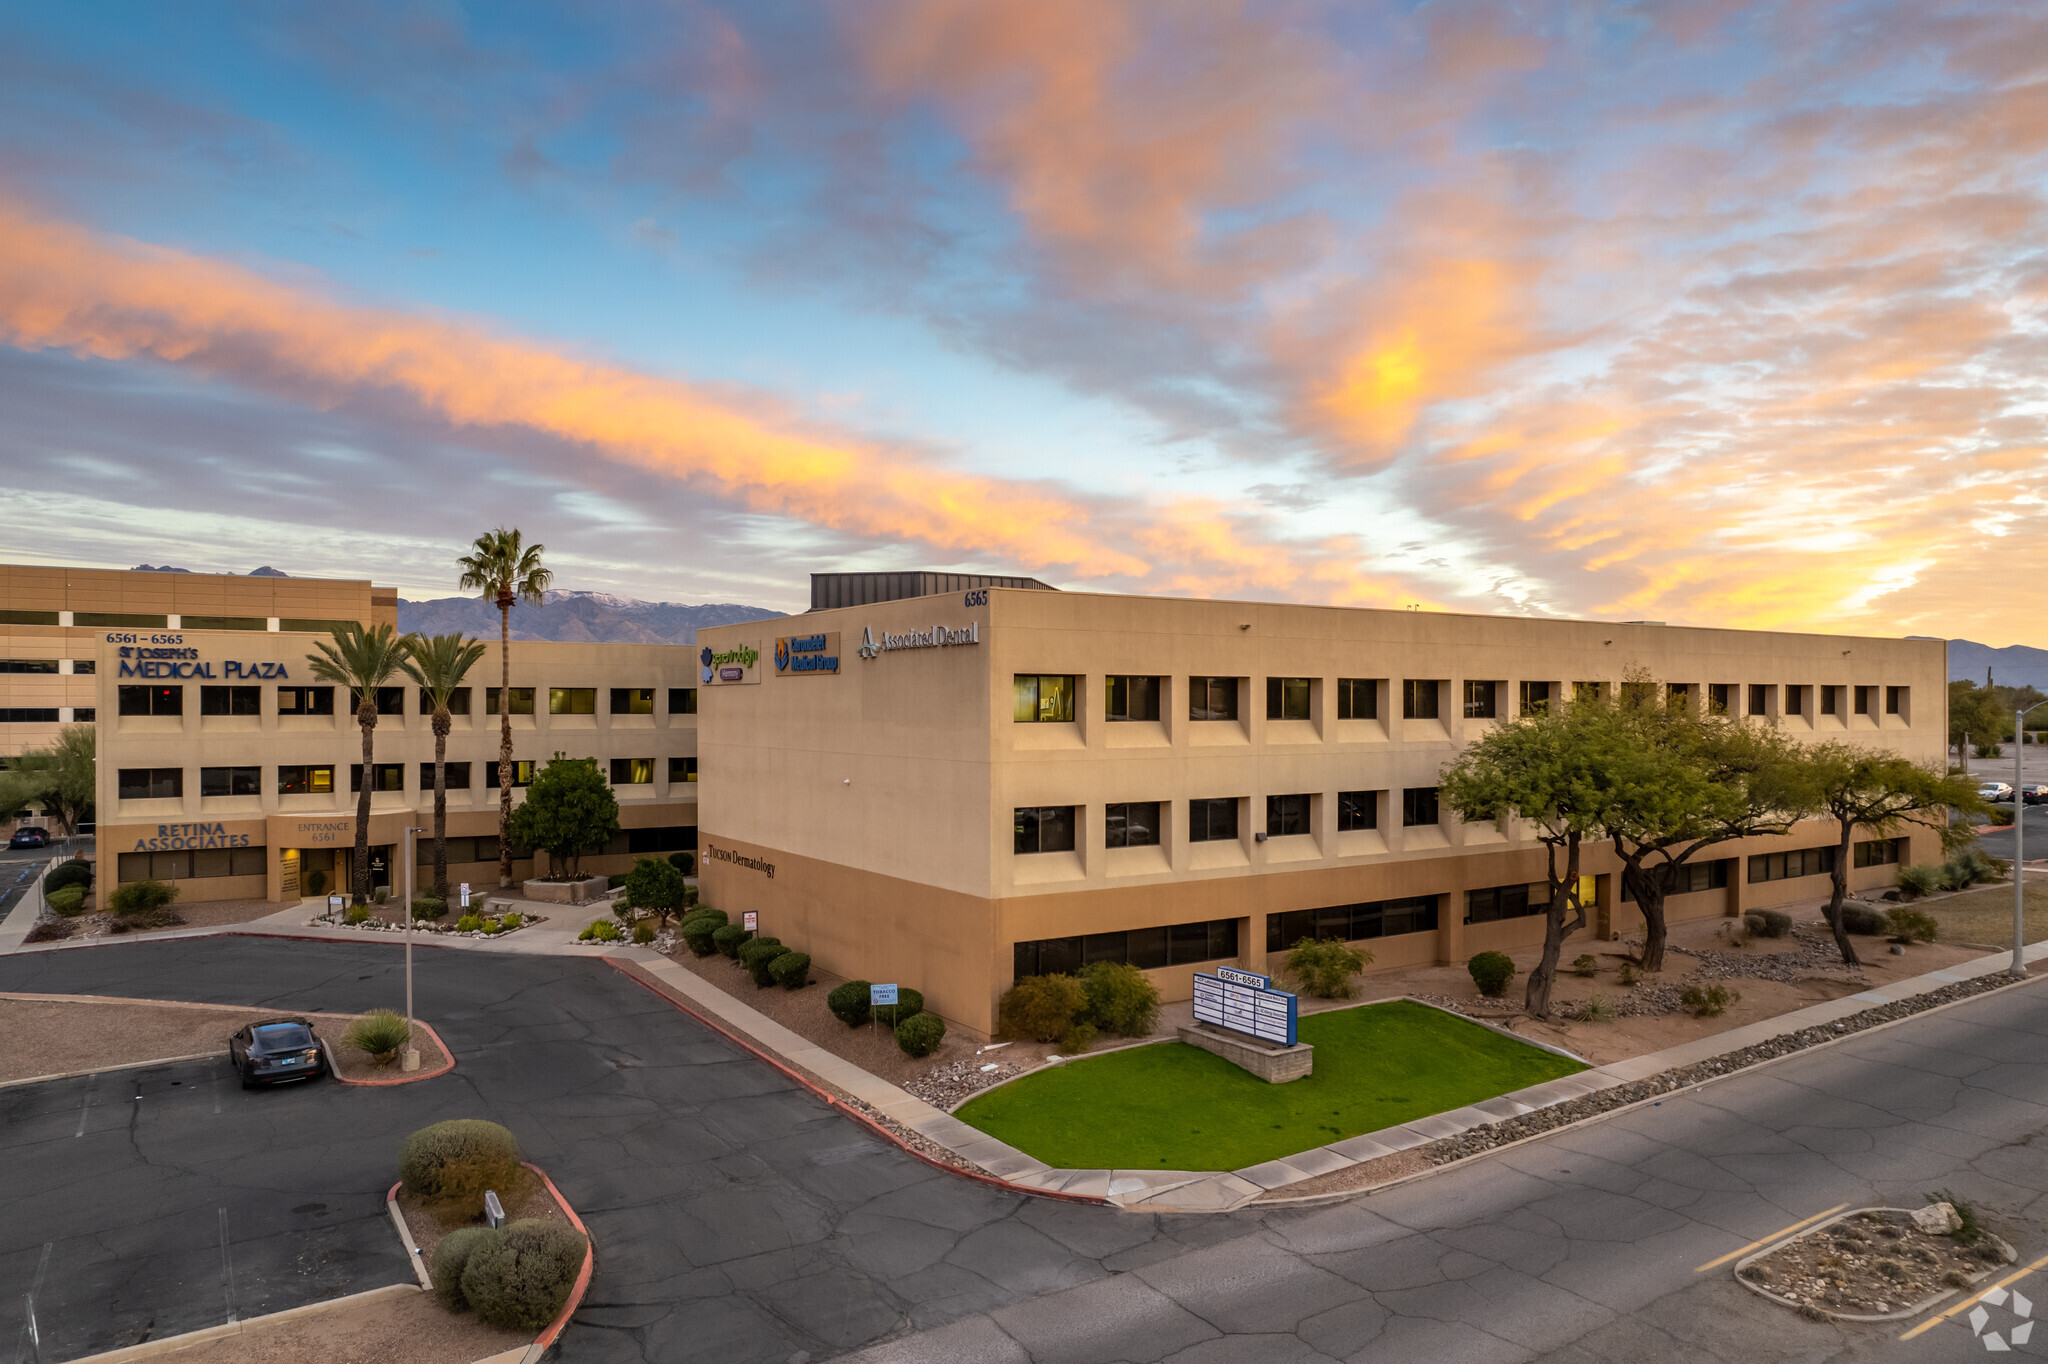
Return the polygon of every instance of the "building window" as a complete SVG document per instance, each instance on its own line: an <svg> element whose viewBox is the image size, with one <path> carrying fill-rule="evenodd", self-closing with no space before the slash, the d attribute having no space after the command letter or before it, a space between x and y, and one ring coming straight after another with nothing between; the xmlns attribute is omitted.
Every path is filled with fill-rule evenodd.
<svg viewBox="0 0 2048 1364"><path fill-rule="evenodd" d="M1271 837L1306 835L1311 832L1311 798L1308 793L1283 795L1272 795L1267 798L1267 835Z"/></svg>
<svg viewBox="0 0 2048 1364"><path fill-rule="evenodd" d="M1806 714L1806 694L1809 690L1807 686L1799 685L1789 685L1785 687L1784 713L1789 716L1800 716Z"/></svg>
<svg viewBox="0 0 2048 1364"><path fill-rule="evenodd" d="M471 789L471 763L466 762L448 762L444 764L444 789L450 791ZM435 763L423 761L420 765L419 788L422 793L432 793L435 788Z"/></svg>
<svg viewBox="0 0 2048 1364"><path fill-rule="evenodd" d="M1824 715L1837 716L1841 714L1840 694L1843 690L1842 686L1824 685L1819 688L1820 696L1820 713Z"/></svg>
<svg viewBox="0 0 2048 1364"><path fill-rule="evenodd" d="M373 702L378 716L402 716L404 688L399 686L375 687L373 694ZM363 693L351 687L349 701L351 716L360 710Z"/></svg>
<svg viewBox="0 0 2048 1364"><path fill-rule="evenodd" d="M651 784L654 780L654 760L650 758L612 758L610 762L610 781L613 786Z"/></svg>
<svg viewBox="0 0 2048 1364"><path fill-rule="evenodd" d="M510 715L534 715L535 687L515 687L510 689ZM486 715L500 715L500 688L490 686L486 691Z"/></svg>
<svg viewBox="0 0 2048 1364"><path fill-rule="evenodd" d="M325 634L332 635L339 629L351 625L358 625L362 622L314 618L280 618L280 628L281 632Z"/></svg>
<svg viewBox="0 0 2048 1364"><path fill-rule="evenodd" d="M11 723L59 723L59 707L10 707L0 709L0 722ZM91 718L86 712L75 712L75 717L82 721Z"/></svg>
<svg viewBox="0 0 2048 1364"><path fill-rule="evenodd" d="M54 675L59 672L58 660L0 659L0 674L31 674Z"/></svg>
<svg viewBox="0 0 2048 1364"><path fill-rule="evenodd" d="M334 688L330 686L295 686L277 688L278 715L329 716L334 715Z"/></svg>
<svg viewBox="0 0 2048 1364"><path fill-rule="evenodd" d="M1887 686L1886 690L1886 715L1905 715L1910 689L1902 686Z"/></svg>
<svg viewBox="0 0 2048 1364"><path fill-rule="evenodd" d="M334 788L333 769L332 765L279 765L278 770L278 791L279 795L302 794L331 794Z"/></svg>
<svg viewBox="0 0 2048 1364"><path fill-rule="evenodd" d="M261 716L261 688L257 686L201 686L201 716Z"/></svg>
<svg viewBox="0 0 2048 1364"><path fill-rule="evenodd" d="M1468 681L1463 684L1463 714L1466 719L1497 718L1497 683L1492 681Z"/></svg>
<svg viewBox="0 0 2048 1364"><path fill-rule="evenodd" d="M1549 906L1550 889L1548 881L1539 883L1526 883L1468 891L1465 924L1480 924L1547 913Z"/></svg>
<svg viewBox="0 0 2048 1364"><path fill-rule="evenodd" d="M96 675L96 660L90 659L74 660L73 675Z"/></svg>
<svg viewBox="0 0 2048 1364"><path fill-rule="evenodd" d="M1338 719L1343 720L1377 720L1377 701L1379 681L1375 679L1339 678L1338 683Z"/></svg>
<svg viewBox="0 0 2048 1364"><path fill-rule="evenodd" d="M670 715L694 715L698 713L697 688L669 688L668 693L668 710Z"/></svg>
<svg viewBox="0 0 2048 1364"><path fill-rule="evenodd" d="M1438 825L1440 819L1439 796L1438 788L1405 788L1403 798L1403 827Z"/></svg>
<svg viewBox="0 0 2048 1364"><path fill-rule="evenodd" d="M1749 703L1747 713L1752 716L1768 716L1771 699L1771 688L1765 684L1750 684L1749 689Z"/></svg>
<svg viewBox="0 0 2048 1364"><path fill-rule="evenodd" d="M1405 679L1403 683L1403 719L1439 719L1440 691L1444 683L1440 680L1427 680Z"/></svg>
<svg viewBox="0 0 2048 1364"><path fill-rule="evenodd" d="M1055 807L1019 807L1014 810L1014 852L1019 855L1036 853L1071 852L1075 846L1075 806L1059 806Z"/></svg>
<svg viewBox="0 0 2048 1364"><path fill-rule="evenodd" d="M122 685L118 687L119 715L124 716L182 716L183 686L156 686Z"/></svg>
<svg viewBox="0 0 2048 1364"><path fill-rule="evenodd" d="M1708 714L1723 716L1732 714L1735 691L1735 684L1717 683L1708 685Z"/></svg>
<svg viewBox="0 0 2048 1364"><path fill-rule="evenodd" d="M1328 939L1352 941L1420 932L1434 932L1438 926L1438 897L1433 895L1385 901L1348 904L1267 915L1266 924L1268 953L1284 952L1304 939Z"/></svg>
<svg viewBox="0 0 2048 1364"><path fill-rule="evenodd" d="M1219 841L1238 839L1238 800L1233 798L1192 799L1189 803L1190 819L1190 842Z"/></svg>
<svg viewBox="0 0 2048 1364"><path fill-rule="evenodd" d="M512 785L515 789L530 786L534 778L535 764L533 760L514 760L511 764ZM485 789L490 790L499 789L499 762L491 761L484 765L486 778Z"/></svg>
<svg viewBox="0 0 2048 1364"><path fill-rule="evenodd" d="M1161 678L1154 676L1110 675L1105 680L1105 716L1108 721L1156 721L1160 719Z"/></svg>
<svg viewBox="0 0 2048 1364"><path fill-rule="evenodd" d="M1753 884L1833 873L1836 861L1837 847L1829 846L1788 852L1753 855L1748 859L1748 881Z"/></svg>
<svg viewBox="0 0 2048 1364"><path fill-rule="evenodd" d="M79 612L74 614L74 626L80 628L113 629L164 629L167 625L167 617L162 614L144 614Z"/></svg>
<svg viewBox="0 0 2048 1364"><path fill-rule="evenodd" d="M549 692L549 714L554 715L594 715L596 711L596 688L566 688L550 687Z"/></svg>
<svg viewBox="0 0 2048 1364"><path fill-rule="evenodd" d="M403 776L403 763L378 763L373 766L371 790L385 792L400 792L404 791ZM351 764L350 790L353 794L362 790L363 764Z"/></svg>
<svg viewBox="0 0 2048 1364"><path fill-rule="evenodd" d="M183 793L182 768L118 768L118 799L154 799L181 798Z"/></svg>
<svg viewBox="0 0 2048 1364"><path fill-rule="evenodd" d="M447 707L449 714L467 716L471 714L471 687L459 687L450 690ZM431 693L423 688L418 691L418 715L430 716L435 712Z"/></svg>
<svg viewBox="0 0 2048 1364"><path fill-rule="evenodd" d="M498 839L494 836L476 837L450 837L446 839L446 860L450 865L473 863L497 863L499 855ZM433 859L433 841L430 837L418 840L416 844L416 858L419 865L430 865Z"/></svg>
<svg viewBox="0 0 2048 1364"><path fill-rule="evenodd" d="M1268 677L1267 682L1267 719L1272 720L1310 720L1311 679Z"/></svg>
<svg viewBox="0 0 2048 1364"><path fill-rule="evenodd" d="M1013 720L1019 723L1064 723L1074 721L1075 678L1070 675L1020 675L1013 677Z"/></svg>
<svg viewBox="0 0 2048 1364"><path fill-rule="evenodd" d="M199 616L190 614L181 616L181 629L188 631L242 631L265 632L268 626L267 618L230 616Z"/></svg>
<svg viewBox="0 0 2048 1364"><path fill-rule="evenodd" d="M1607 695L1607 684L1599 681L1578 681L1573 683L1573 702L1596 702L1604 700Z"/></svg>
<svg viewBox="0 0 2048 1364"><path fill-rule="evenodd" d="M1525 717L1548 713L1552 699L1552 682L1519 682L1519 714Z"/></svg>
<svg viewBox="0 0 2048 1364"><path fill-rule="evenodd" d="M1907 840L1903 838L1858 841L1854 846L1854 866L1858 868L1899 864L1905 856Z"/></svg>
<svg viewBox="0 0 2048 1364"><path fill-rule="evenodd" d="M201 772L201 797L260 796L260 768L255 766L234 767L202 767Z"/></svg>
<svg viewBox="0 0 2048 1364"><path fill-rule="evenodd" d="M92 723L96 721L96 707L74 708L74 721L78 723Z"/></svg>
<svg viewBox="0 0 2048 1364"><path fill-rule="evenodd" d="M1234 677L1218 677L1207 676L1189 678L1189 719L1196 721L1229 721L1238 719L1238 679Z"/></svg>
<svg viewBox="0 0 2048 1364"><path fill-rule="evenodd" d="M1380 791L1352 791L1338 793L1338 832L1377 829Z"/></svg>
<svg viewBox="0 0 2048 1364"><path fill-rule="evenodd" d="M1150 846L1159 846L1161 806L1159 802L1112 803L1105 807L1106 846L1112 848Z"/></svg>
<svg viewBox="0 0 2048 1364"><path fill-rule="evenodd" d="M668 761L668 778L671 783L682 782L696 782L698 778L697 757L671 757Z"/></svg>
<svg viewBox="0 0 2048 1364"><path fill-rule="evenodd" d="M654 711L654 688L610 688L609 693L609 712L613 714L652 715Z"/></svg>
<svg viewBox="0 0 2048 1364"><path fill-rule="evenodd" d="M59 613L55 611L0 610L0 624L17 625L39 625L56 626L59 622Z"/></svg>
<svg viewBox="0 0 2048 1364"><path fill-rule="evenodd" d="M232 876L259 877L267 874L268 847L256 846L191 851L123 853L117 857L117 879L124 883L148 879L171 881Z"/></svg>
<svg viewBox="0 0 2048 1364"><path fill-rule="evenodd" d="M1690 707L1695 703L1695 685L1688 683L1669 683L1666 690L1667 703L1675 708Z"/></svg>
<svg viewBox="0 0 2048 1364"><path fill-rule="evenodd" d="M1875 695L1877 688L1873 686L1855 686L1854 691L1854 714L1861 716L1873 716Z"/></svg>
<svg viewBox="0 0 2048 1364"><path fill-rule="evenodd" d="M1013 970L1016 978L1049 974L1076 974L1085 966L1097 962L1127 963L1143 970L1238 958L1239 920L1220 920L1016 943L1013 948Z"/></svg>
<svg viewBox="0 0 2048 1364"><path fill-rule="evenodd" d="M626 830L627 852L635 854L651 854L695 851L698 846L698 830L696 825L682 825Z"/></svg>
<svg viewBox="0 0 2048 1364"><path fill-rule="evenodd" d="M1666 868L1663 874L1667 877L1666 895L1681 895L1727 888L1733 859L1721 859L1709 862L1686 863L1674 868ZM1621 884L1620 899L1625 902L1634 902L1635 895L1624 878Z"/></svg>

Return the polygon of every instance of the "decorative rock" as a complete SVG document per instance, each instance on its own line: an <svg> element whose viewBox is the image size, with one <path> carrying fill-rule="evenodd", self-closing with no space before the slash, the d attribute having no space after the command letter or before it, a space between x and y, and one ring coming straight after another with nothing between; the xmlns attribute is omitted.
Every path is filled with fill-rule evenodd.
<svg viewBox="0 0 2048 1364"><path fill-rule="evenodd" d="M1951 1234L1961 1229L1963 1222L1951 1203L1939 1202L1915 1211L1911 1215L1915 1228L1931 1234Z"/></svg>
<svg viewBox="0 0 2048 1364"><path fill-rule="evenodd" d="M1981 1233L1979 1239L1980 1247L1995 1252L1998 1262L2008 1264L2016 1262L2018 1255L2016 1249L2003 1239L1991 1233Z"/></svg>

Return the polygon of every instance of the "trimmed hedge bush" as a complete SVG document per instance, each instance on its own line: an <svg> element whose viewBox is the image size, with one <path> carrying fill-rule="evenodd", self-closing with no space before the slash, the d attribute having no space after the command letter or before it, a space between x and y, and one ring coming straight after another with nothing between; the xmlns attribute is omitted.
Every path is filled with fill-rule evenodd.
<svg viewBox="0 0 2048 1364"><path fill-rule="evenodd" d="M671 854L668 859L670 864L687 875L695 875L695 854L685 851Z"/></svg>
<svg viewBox="0 0 2048 1364"><path fill-rule="evenodd" d="M387 1064L396 1059L408 1039L408 1024L404 1017L389 1009L377 1009L369 1012L350 1024L344 1035L344 1043L351 1048L365 1053L379 1064Z"/></svg>
<svg viewBox="0 0 2048 1364"><path fill-rule="evenodd" d="M68 884L46 892L45 899L51 912L64 917L71 917L81 914L87 890L85 886L77 884Z"/></svg>
<svg viewBox="0 0 2048 1364"><path fill-rule="evenodd" d="M1885 931L1885 917L1878 910L1866 906L1845 904L1840 912L1844 930L1849 933L1863 935L1882 935Z"/></svg>
<svg viewBox="0 0 2048 1364"><path fill-rule="evenodd" d="M429 896L421 896L414 899L411 905L411 912L414 920L439 920L447 915L448 907L445 901Z"/></svg>
<svg viewBox="0 0 2048 1364"><path fill-rule="evenodd" d="M608 890L617 889L626 884L628 874L624 873L607 874L606 883Z"/></svg>
<svg viewBox="0 0 2048 1364"><path fill-rule="evenodd" d="M108 898L109 908L118 916L152 911L168 905L176 899L179 892L176 886L152 879L146 879L119 887Z"/></svg>
<svg viewBox="0 0 2048 1364"><path fill-rule="evenodd" d="M1091 1046L1098 1036L1097 1029L1091 1024L1083 1020L1074 1022L1063 1034L1058 1041L1061 1052L1068 1055L1075 1055L1084 1052Z"/></svg>
<svg viewBox="0 0 2048 1364"><path fill-rule="evenodd" d="M778 942L754 952L744 960L743 964L757 988L768 988L777 983L770 970L773 963L785 956L793 955L792 950Z"/></svg>
<svg viewBox="0 0 2048 1364"><path fill-rule="evenodd" d="M721 927L726 925L729 921L729 917L724 911L705 905L699 904L690 910L685 918L705 918L711 920L715 926Z"/></svg>
<svg viewBox="0 0 2048 1364"><path fill-rule="evenodd" d="M736 958L739 947L749 939L750 935L747 930L738 925L728 924L715 930L712 935L712 940L717 950L729 958Z"/></svg>
<svg viewBox="0 0 2048 1364"><path fill-rule="evenodd" d="M791 951L770 960L768 972L776 983L789 990L801 989L809 983L810 956L806 953Z"/></svg>
<svg viewBox="0 0 2048 1364"><path fill-rule="evenodd" d="M463 1293L461 1280L464 1269L477 1248L500 1234L498 1230L486 1227L464 1227L448 1233L436 1244L428 1270L437 1297L450 1311L463 1311L470 1305Z"/></svg>
<svg viewBox="0 0 2048 1364"><path fill-rule="evenodd" d="M1487 951L1474 955L1468 962L1468 972L1483 995L1496 998L1503 996L1516 971L1513 960L1501 952Z"/></svg>
<svg viewBox="0 0 2048 1364"><path fill-rule="evenodd" d="M740 944L735 953L735 959L744 967L751 968L751 964L757 957L777 955L771 949L788 950L777 936L756 936Z"/></svg>
<svg viewBox="0 0 2048 1364"><path fill-rule="evenodd" d="M1059 1041L1087 1008L1087 993L1081 982L1073 976L1061 974L1024 977L1003 995L999 1005L999 1027L1004 1034L1047 1043Z"/></svg>
<svg viewBox="0 0 2048 1364"><path fill-rule="evenodd" d="M827 1009L849 1027L859 1027L868 1023L870 1018L870 982L863 980L851 980L833 989L827 996Z"/></svg>
<svg viewBox="0 0 2048 1364"><path fill-rule="evenodd" d="M562 1310L587 1254L585 1238L569 1226L539 1219L524 1219L511 1223L474 1247L463 1270L461 1284L464 1298L485 1324L523 1332L535 1332L546 1326Z"/></svg>
<svg viewBox="0 0 2048 1364"><path fill-rule="evenodd" d="M44 888L46 895L64 887L74 885L89 888L93 879L93 863L82 859L74 859L62 863L44 878Z"/></svg>
<svg viewBox="0 0 2048 1364"><path fill-rule="evenodd" d="M897 1024L923 1011L923 997L919 991L907 986L899 986L899 1004L892 1006L887 1005L870 1007L870 1017L884 1026L893 1029Z"/></svg>
<svg viewBox="0 0 2048 1364"><path fill-rule="evenodd" d="M1754 935L1767 938L1783 938L1789 934L1792 926L1792 919L1789 914L1774 910L1751 910L1744 914L1745 927Z"/></svg>
<svg viewBox="0 0 2048 1364"><path fill-rule="evenodd" d="M923 1058L933 1053L943 1041L946 1030L944 1022L937 1014L921 1012L897 1023L894 1033L899 1048L912 1058Z"/></svg>
<svg viewBox="0 0 2048 1364"><path fill-rule="evenodd" d="M408 1135L400 1150L399 1169L404 1186L420 1198L453 1203L472 1216L481 1213L485 1191L509 1189L520 1167L521 1152L515 1136L500 1124L478 1119L453 1119L431 1125Z"/></svg>
<svg viewBox="0 0 2048 1364"><path fill-rule="evenodd" d="M1086 996L1086 1016L1097 1028L1128 1037L1141 1037L1150 1033L1157 1019L1159 1000L1157 988L1142 970L1128 963L1096 962L1085 967L1079 976Z"/></svg>

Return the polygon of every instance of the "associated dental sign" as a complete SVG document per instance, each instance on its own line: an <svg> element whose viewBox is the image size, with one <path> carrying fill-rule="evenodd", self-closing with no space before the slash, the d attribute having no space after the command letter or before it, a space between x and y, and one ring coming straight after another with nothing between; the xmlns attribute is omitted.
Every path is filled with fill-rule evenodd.
<svg viewBox="0 0 2048 1364"><path fill-rule="evenodd" d="M835 675L840 671L840 637L838 631L777 638L774 650L775 671L778 676Z"/></svg>
<svg viewBox="0 0 2048 1364"><path fill-rule="evenodd" d="M979 645L979 621L960 627L934 626L926 630L913 630L902 633L883 633L878 637L871 627L864 627L862 642L857 651L863 659L872 659L886 651L972 645Z"/></svg>
<svg viewBox="0 0 2048 1364"><path fill-rule="evenodd" d="M707 686L758 683L761 677L756 667L761 656L758 644L736 644L722 651L715 651L708 645L702 648L699 655L701 684Z"/></svg>

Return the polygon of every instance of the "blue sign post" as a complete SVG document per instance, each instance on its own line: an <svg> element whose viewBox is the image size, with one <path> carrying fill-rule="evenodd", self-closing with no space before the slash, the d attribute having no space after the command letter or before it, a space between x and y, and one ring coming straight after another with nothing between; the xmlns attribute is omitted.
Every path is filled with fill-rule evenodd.
<svg viewBox="0 0 2048 1364"><path fill-rule="evenodd" d="M1297 998L1294 994L1272 989L1269 977L1227 966L1218 968L1214 975L1198 973L1193 976L1195 1021L1205 1023L1251 1036L1270 1045L1291 1047L1297 1045Z"/></svg>
<svg viewBox="0 0 2048 1364"><path fill-rule="evenodd" d="M870 1007L898 1005L899 999L899 985L892 983L887 984L870 984Z"/></svg>

